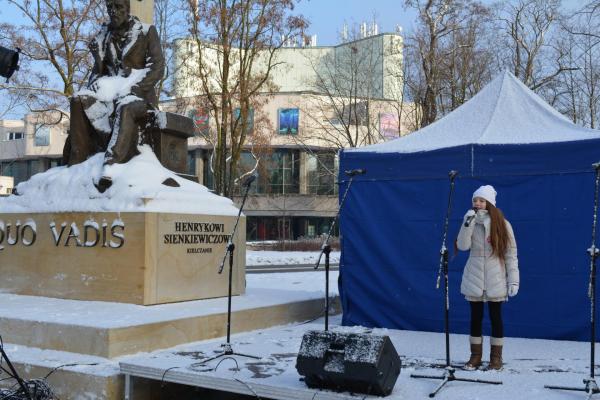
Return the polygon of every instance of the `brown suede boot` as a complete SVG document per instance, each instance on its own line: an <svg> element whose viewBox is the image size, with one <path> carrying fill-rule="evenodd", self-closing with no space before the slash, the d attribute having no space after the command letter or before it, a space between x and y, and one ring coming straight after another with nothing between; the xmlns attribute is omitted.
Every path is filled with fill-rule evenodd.
<svg viewBox="0 0 600 400"><path fill-rule="evenodd" d="M492 345L491 347L490 354L490 358L489 369L499 370L502 369L503 365L502 356L502 350L503 346L501 345Z"/></svg>
<svg viewBox="0 0 600 400"><path fill-rule="evenodd" d="M482 348L483 344L482 341L482 337L470 337L470 347L471 353L470 358L463 368L466 370L474 370L478 368L482 365Z"/></svg>

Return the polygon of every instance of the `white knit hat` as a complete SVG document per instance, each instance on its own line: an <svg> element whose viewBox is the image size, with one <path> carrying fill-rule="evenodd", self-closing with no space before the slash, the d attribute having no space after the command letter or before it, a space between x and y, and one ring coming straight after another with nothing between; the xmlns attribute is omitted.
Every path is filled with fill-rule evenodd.
<svg viewBox="0 0 600 400"><path fill-rule="evenodd" d="M494 206L496 206L496 197L497 193L493 186L489 185L486 185L479 187L473 194L472 198L479 197L484 199L488 202L492 204Z"/></svg>

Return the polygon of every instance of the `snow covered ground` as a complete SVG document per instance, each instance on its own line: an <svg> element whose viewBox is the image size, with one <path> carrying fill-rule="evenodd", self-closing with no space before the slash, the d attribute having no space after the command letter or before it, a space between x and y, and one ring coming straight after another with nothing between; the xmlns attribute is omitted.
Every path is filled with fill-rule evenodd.
<svg viewBox="0 0 600 400"><path fill-rule="evenodd" d="M227 297L170 303L148 306L123 303L94 301L83 301L0 293L0 320L5 319L29 321L44 323L100 328L122 328L140 325L221 313L227 309ZM304 272L261 274L248 274L246 280L246 294L232 297L232 312L313 299L324 298L325 284L323 271L316 272ZM338 296L337 284L331 284L329 290L330 296ZM338 271L331 271L330 276L331 282L337 282Z"/></svg>
<svg viewBox="0 0 600 400"><path fill-rule="evenodd" d="M280 397L270 398L319 400L330 399L355 399L364 397L310 389L305 386L294 367L303 332L323 329L323 318L312 322L291 324L232 336L232 343L235 351L262 357L257 360L236 357L236 362L226 357L203 366L198 364L218 350L224 338L191 343L164 350L121 357L113 360L64 352L36 349L6 343L6 348L11 360L50 367L73 363L79 364L64 369L101 376L111 376L118 373L120 364L124 371L161 380L164 373L164 381L198 383L210 387L228 387L231 391L251 394L252 390L263 398L269 398L268 394L283 393ZM456 371L458 377L503 381L503 385L489 385L461 382L450 382L435 398L447 400L477 399L486 400L584 399L585 395L580 392L552 391L544 388L545 384L583 387L583 381L589 374L589 343L581 342L505 338L505 368L501 371ZM424 399L441 381L411 378L410 373L440 375L443 371L432 366L445 363L445 341L442 333L378 329L372 329L372 334L389 335L402 360L402 370L392 394L387 399ZM322 271L278 274L259 274L248 276L248 287L263 290L280 289L279 296L292 298L292 293L300 291L322 293ZM466 335L451 335L451 356L453 364L462 365L468 357L468 339ZM339 327L341 316L330 318L331 329L355 332L370 332L364 327ZM485 338L485 360L488 360L489 338ZM235 297L234 306L239 306L242 297ZM179 306L166 305L165 311ZM337 273L332 271L332 279L337 279ZM4 295L6 302L12 296ZM239 371L234 368L237 360ZM336 285L331 288L334 295Z"/></svg>
<svg viewBox="0 0 600 400"><path fill-rule="evenodd" d="M246 266L283 265L315 264L319 255L320 251L262 251L246 250ZM332 251L330 254L330 264L339 264L340 253L339 251ZM324 256L321 261L324 262Z"/></svg>
<svg viewBox="0 0 600 400"><path fill-rule="evenodd" d="M137 371L160 380L163 374L165 381L198 382L216 387L227 386L237 392L250 394L254 392L262 397L274 393L289 393L276 398L312 399L357 398L371 398L371 396L352 396L348 393L337 396L331 392L308 389L301 380L295 369L295 362L303 333L308 330L323 329L323 321L319 320L308 324L296 324L232 336L232 341L235 351L260 356L259 360L235 357L240 369L236 371L236 362L231 359L220 359L201 366L201 361L215 353L223 339L193 343L162 351L134 356L121 360L124 370ZM479 399L486 400L585 399L585 393L544 389L545 384L574 386L581 387L583 379L589 375L589 343L577 342L505 338L505 368L501 371L456 371L457 377L502 381L503 385L486 385L477 383L449 382L436 398L448 400ZM424 398L438 386L439 380L410 378L410 373L440 375L444 371L431 366L445 363L445 342L443 333L438 333L334 326L332 329L356 332L369 332L380 335L389 335L401 358L403 366L393 392L387 399L413 399ZM451 335L451 354L453 363L462 364L468 357L468 338L464 335ZM336 325L340 323L340 317L334 317L329 324ZM488 356L488 342L486 337L485 361Z"/></svg>

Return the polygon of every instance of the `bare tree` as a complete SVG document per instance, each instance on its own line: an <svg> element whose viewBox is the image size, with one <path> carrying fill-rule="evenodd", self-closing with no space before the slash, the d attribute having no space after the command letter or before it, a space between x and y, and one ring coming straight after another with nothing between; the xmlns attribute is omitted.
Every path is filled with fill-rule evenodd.
<svg viewBox="0 0 600 400"><path fill-rule="evenodd" d="M99 22L104 11L99 5L100 0L74 0L69 2L62 0L39 0L34 2L29 0L7 0L7 4L22 14L26 22L20 26L10 23L5 23L1 26L6 41L22 50L21 67L9 84L0 83L0 90L13 98L15 102L25 105L32 111L55 110L65 109L66 98L78 90L87 79L92 61L87 49L90 38L98 29Z"/></svg>
<svg viewBox="0 0 600 400"><path fill-rule="evenodd" d="M270 78L273 70L278 64L274 55L288 37L301 33L307 23L302 17L289 15L297 0L210 0L199 3L195 0L188 0L189 25L193 46L192 50L194 66L192 75L200 84L201 95L211 111L216 125L216 136L214 152L215 190L222 195L231 196L240 157L248 136L252 111L256 114L256 107L260 93L270 90Z"/></svg>
<svg viewBox="0 0 600 400"><path fill-rule="evenodd" d="M421 67L419 72L422 77L423 92L419 94L415 100L422 110L421 127L428 125L436 120L438 115L438 106L437 102L440 89L440 41L452 32L455 28L456 12L462 9L462 0L405 0L405 6L413 8L418 12L418 20L419 24L411 39L413 50L412 55L418 57Z"/></svg>
<svg viewBox="0 0 600 400"><path fill-rule="evenodd" d="M177 73L177 69L181 67L175 60L174 47L176 40L185 37L188 33L186 14L187 8L180 0L154 0L154 24L159 35L163 54L165 58L165 73L162 79L158 83L156 88L159 99L167 99L171 98L175 95L173 82L173 78Z"/></svg>
<svg viewBox="0 0 600 400"><path fill-rule="evenodd" d="M515 75L533 90L538 91L554 80L565 71L569 71L572 67L566 63L566 54L553 44L561 34L561 21L563 17L560 12L561 0L518 0L515 4L507 3L500 16L500 20L504 22L504 27L506 34L506 45L508 49L508 65Z"/></svg>
<svg viewBox="0 0 600 400"><path fill-rule="evenodd" d="M467 11L453 15L454 20L451 24L455 27L440 45L440 51L441 57L439 62L442 67L440 74L441 84L438 99L442 115L452 111L461 105L480 90L490 80L493 73L491 69L493 57L493 43L489 34L492 21L492 10L478 3L465 4Z"/></svg>
<svg viewBox="0 0 600 400"><path fill-rule="evenodd" d="M420 128L429 125L442 115L458 107L479 90L489 79L491 73L489 68L492 49L488 47L485 33L489 26L491 10L475 0L405 0L406 7L414 8L419 14L417 27L408 39L407 58L414 60L411 68L407 70L406 85L410 99L414 101L419 111L418 120Z"/></svg>
<svg viewBox="0 0 600 400"><path fill-rule="evenodd" d="M596 0L585 5L571 16L564 24L564 38L561 42L561 47L568 56L570 65L574 68L565 75L561 81L561 104L565 109L564 111L573 121L597 129L600 116L600 37L598 33L600 28L600 1Z"/></svg>

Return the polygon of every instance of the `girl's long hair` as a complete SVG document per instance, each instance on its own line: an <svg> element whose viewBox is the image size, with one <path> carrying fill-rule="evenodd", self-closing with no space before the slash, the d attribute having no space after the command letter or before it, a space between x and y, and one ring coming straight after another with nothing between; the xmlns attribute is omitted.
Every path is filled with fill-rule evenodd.
<svg viewBox="0 0 600 400"><path fill-rule="evenodd" d="M505 218L501 210L497 208L489 202L487 202L487 209L491 220L490 225L490 242L492 249L492 255L494 255L504 262L504 256L510 244L508 232Z"/></svg>

